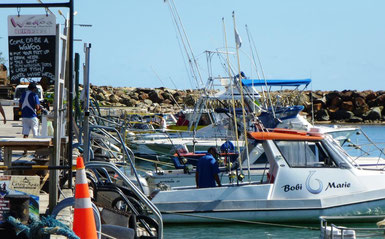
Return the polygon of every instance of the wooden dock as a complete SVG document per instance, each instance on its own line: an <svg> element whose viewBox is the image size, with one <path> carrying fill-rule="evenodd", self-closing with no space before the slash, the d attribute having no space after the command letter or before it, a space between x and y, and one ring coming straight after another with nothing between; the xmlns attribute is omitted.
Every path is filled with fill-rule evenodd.
<svg viewBox="0 0 385 239"><path fill-rule="evenodd" d="M13 113L12 106L3 106L6 115L7 122L4 126L1 114L0 116L0 148L2 153L0 153L0 165L11 166L12 161L19 160L31 161L33 158L31 155L31 151L40 150L45 150L52 151L53 147L52 138L33 138L31 134L29 138L23 138L22 131L22 125L21 121L13 121ZM43 215L47 213L49 205L49 194L43 191L40 191L39 198L39 214ZM72 228L73 215L72 208L67 208L61 211L58 218L61 222ZM71 189L62 189L59 193L59 201L65 198L74 196ZM53 236L52 234L51 238L59 239L67 237L59 236ZM25 156L23 154L24 150L28 150L29 154ZM0 175L4 175L7 173L0 170ZM52 153L50 153L50 157L52 157Z"/></svg>

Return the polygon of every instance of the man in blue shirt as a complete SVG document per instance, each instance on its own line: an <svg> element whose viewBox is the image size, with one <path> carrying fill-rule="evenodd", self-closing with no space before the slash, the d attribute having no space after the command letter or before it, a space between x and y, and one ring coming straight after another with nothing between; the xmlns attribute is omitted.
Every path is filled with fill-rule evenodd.
<svg viewBox="0 0 385 239"><path fill-rule="evenodd" d="M27 91L23 93L19 101L19 108L21 109L22 113L21 118L22 116L22 123L23 127L22 132L24 138L28 137L30 131L32 130L33 136L37 136L38 132L39 120L38 120L36 111L40 109L40 104L39 99L37 94L38 90L35 82L31 82L28 87Z"/></svg>
<svg viewBox="0 0 385 239"><path fill-rule="evenodd" d="M203 188L214 187L216 186L215 182L217 183L220 188L221 184L218 174L220 171L219 172L219 167L217 162L216 159L219 155L215 147L210 147L207 154L199 159L196 169L196 174L195 176L197 188Z"/></svg>

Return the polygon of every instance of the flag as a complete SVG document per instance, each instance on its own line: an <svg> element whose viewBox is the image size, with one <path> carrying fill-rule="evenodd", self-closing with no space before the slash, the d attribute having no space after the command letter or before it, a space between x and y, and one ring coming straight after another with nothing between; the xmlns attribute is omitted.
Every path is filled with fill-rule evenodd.
<svg viewBox="0 0 385 239"><path fill-rule="evenodd" d="M236 28L234 29L235 33L235 40L237 48L240 48L242 43L242 41L240 35L239 36L238 32Z"/></svg>

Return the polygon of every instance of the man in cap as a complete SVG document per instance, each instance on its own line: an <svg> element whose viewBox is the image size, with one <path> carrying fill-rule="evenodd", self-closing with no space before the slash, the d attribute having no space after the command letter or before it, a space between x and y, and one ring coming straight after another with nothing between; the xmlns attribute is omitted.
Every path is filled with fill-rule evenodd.
<svg viewBox="0 0 385 239"><path fill-rule="evenodd" d="M39 98L37 94L38 90L35 82L31 82L28 87L27 91L23 93L19 101L19 108L21 109L22 113L21 118L22 116L22 123L23 127L22 132L24 138L28 137L30 131L32 130L33 136L37 136L38 135L38 131L39 121L37 117L37 110L40 110L40 105Z"/></svg>
<svg viewBox="0 0 385 239"><path fill-rule="evenodd" d="M197 188L203 188L214 187L216 186L215 182L220 188L221 184L218 174L220 172L218 164L216 159L219 155L216 148L215 147L211 147L208 149L208 153L200 158L199 159L196 169L196 174L195 176Z"/></svg>

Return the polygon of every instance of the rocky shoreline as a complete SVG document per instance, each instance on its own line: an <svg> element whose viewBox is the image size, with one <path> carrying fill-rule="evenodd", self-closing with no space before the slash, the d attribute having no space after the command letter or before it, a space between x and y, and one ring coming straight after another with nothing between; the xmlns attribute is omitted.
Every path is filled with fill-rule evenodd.
<svg viewBox="0 0 385 239"><path fill-rule="evenodd" d="M273 104L280 103L283 105L304 105L305 109L302 113L310 120L313 115L315 121L320 123L379 124L385 123L385 91L374 91L370 90L364 91L345 90L343 91L306 91L302 92L294 91L271 92L271 97ZM124 87L98 86L92 85L90 93L92 97L98 101L101 107L118 108L124 108L126 112L157 113L175 113L183 109L195 107L194 106L201 95L201 90L179 90L164 88L146 88ZM261 100L262 104L265 100L262 96ZM314 109L314 115L311 113Z"/></svg>
<svg viewBox="0 0 385 239"><path fill-rule="evenodd" d="M381 123L385 122L385 91L374 91L370 90L358 92L360 91L345 90L340 92L336 91L325 92L319 91L311 92L307 92L308 97L313 99L313 106L307 104L306 110L307 114L312 112L311 108L314 108L314 119L319 122L326 121L353 123Z"/></svg>

